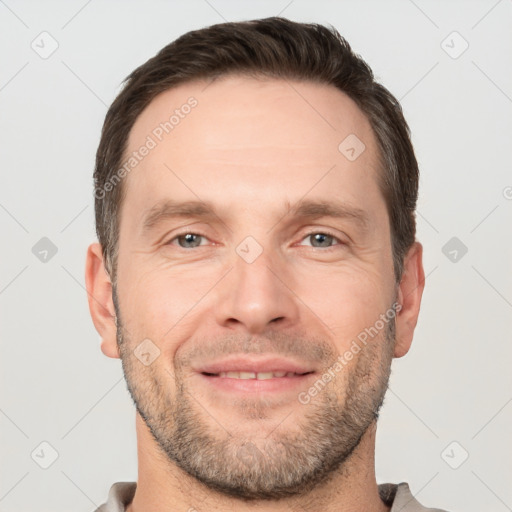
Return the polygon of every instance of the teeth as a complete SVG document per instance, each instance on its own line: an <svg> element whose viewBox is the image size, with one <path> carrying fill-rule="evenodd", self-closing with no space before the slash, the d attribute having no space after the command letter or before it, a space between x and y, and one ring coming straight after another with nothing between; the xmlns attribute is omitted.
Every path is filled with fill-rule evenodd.
<svg viewBox="0 0 512 512"><path fill-rule="evenodd" d="M256 378L259 380L264 380L273 378L275 375L271 372L262 372L256 374Z"/></svg>
<svg viewBox="0 0 512 512"><path fill-rule="evenodd" d="M261 372L257 373L253 372L236 372L230 371L228 372L222 372L218 375L223 378L251 379L264 380L275 378L288 377L292 377L300 375L293 372L275 371L277 372Z"/></svg>

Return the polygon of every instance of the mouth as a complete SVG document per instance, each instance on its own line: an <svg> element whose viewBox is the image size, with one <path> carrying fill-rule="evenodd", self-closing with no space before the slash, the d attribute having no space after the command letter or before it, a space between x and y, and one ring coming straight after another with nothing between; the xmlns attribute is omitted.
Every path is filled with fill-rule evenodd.
<svg viewBox="0 0 512 512"><path fill-rule="evenodd" d="M283 371L267 372L234 371L225 371L217 373L200 372L207 377L212 377L245 380L266 380L286 378L295 378L300 377L314 373L313 371L301 373Z"/></svg>
<svg viewBox="0 0 512 512"><path fill-rule="evenodd" d="M316 378L316 372L313 371L304 373L286 372L282 371L266 372L229 371L229 372L212 373L204 372L199 373L202 384L206 385L210 390L212 389L222 393L235 394L246 396L276 395L291 394L296 394L308 388L312 385L311 379Z"/></svg>
<svg viewBox="0 0 512 512"><path fill-rule="evenodd" d="M256 394L300 391L300 387L305 388L317 372L309 363L270 354L264 355L232 354L222 360L210 361L194 368L202 383L212 389L222 392L231 393Z"/></svg>
<svg viewBox="0 0 512 512"><path fill-rule="evenodd" d="M210 388L224 393L250 395L274 394L297 393L302 389L306 389L310 386L309 381L316 372L308 372L301 374L290 372L232 372L223 372L216 374L205 372L199 374L203 383Z"/></svg>

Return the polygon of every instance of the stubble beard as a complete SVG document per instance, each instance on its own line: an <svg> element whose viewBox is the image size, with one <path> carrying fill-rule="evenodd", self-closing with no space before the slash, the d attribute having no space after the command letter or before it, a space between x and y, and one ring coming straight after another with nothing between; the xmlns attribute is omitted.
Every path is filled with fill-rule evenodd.
<svg viewBox="0 0 512 512"><path fill-rule="evenodd" d="M340 372L350 372L345 378L345 389L339 389L342 375L329 382L308 404L297 403L287 417L280 418L276 415L275 427L263 438L250 435L240 429L233 431L231 422L220 426L215 420L215 411L208 412L187 388L187 381L178 367L174 375L176 393L172 397L168 391L169 387L156 372L157 366L144 367L134 356L135 343L126 336L117 307L117 338L127 387L138 412L146 424L163 455L171 465L175 465L209 488L224 495L248 501L261 500L277 500L305 494L327 482L338 472L346 470L351 456L370 426L377 421L388 385L395 338L395 322L393 318L379 335L362 347L357 358ZM236 404L236 417L245 419L266 418L265 401L243 400Z"/></svg>

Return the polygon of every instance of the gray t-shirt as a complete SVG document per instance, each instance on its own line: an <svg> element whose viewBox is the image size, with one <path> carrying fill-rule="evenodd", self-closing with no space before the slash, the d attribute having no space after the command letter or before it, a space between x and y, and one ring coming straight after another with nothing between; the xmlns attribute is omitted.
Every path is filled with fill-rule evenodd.
<svg viewBox="0 0 512 512"><path fill-rule="evenodd" d="M434 508L427 508L422 505L415 499L410 490L408 483L404 482L398 484L384 483L377 486L382 500L389 506L393 505L390 512L446 512L445 510ZM110 489L107 502L97 508L95 512L125 512L127 506L132 500L134 496L136 488L136 482L117 482L112 485Z"/></svg>

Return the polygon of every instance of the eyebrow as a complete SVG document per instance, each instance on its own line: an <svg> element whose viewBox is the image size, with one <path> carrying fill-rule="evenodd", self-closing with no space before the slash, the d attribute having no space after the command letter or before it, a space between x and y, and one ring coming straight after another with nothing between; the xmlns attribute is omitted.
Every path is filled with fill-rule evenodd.
<svg viewBox="0 0 512 512"><path fill-rule="evenodd" d="M301 219L308 219L312 220L321 218L347 219L356 223L361 230L367 232L370 227L370 219L367 213L362 209L349 204L337 202L328 201L301 200L294 206L289 208L287 215Z"/></svg>
<svg viewBox="0 0 512 512"><path fill-rule="evenodd" d="M352 205L348 204L330 201L302 200L292 207L289 201L286 202L286 211L274 227L287 216L302 220L324 218L347 219L355 223L362 231L367 232L370 227L370 219L365 211ZM169 199L155 205L149 209L143 219L142 228L143 235L152 230L165 220L181 218L194 218L211 221L215 220L223 222L215 206L211 203L204 201L177 201Z"/></svg>
<svg viewBox="0 0 512 512"><path fill-rule="evenodd" d="M144 217L142 227L142 232L146 233L152 230L163 221L178 218L197 218L207 220L220 219L214 206L208 202L198 201L188 201L182 202L169 199L156 204L148 211Z"/></svg>

